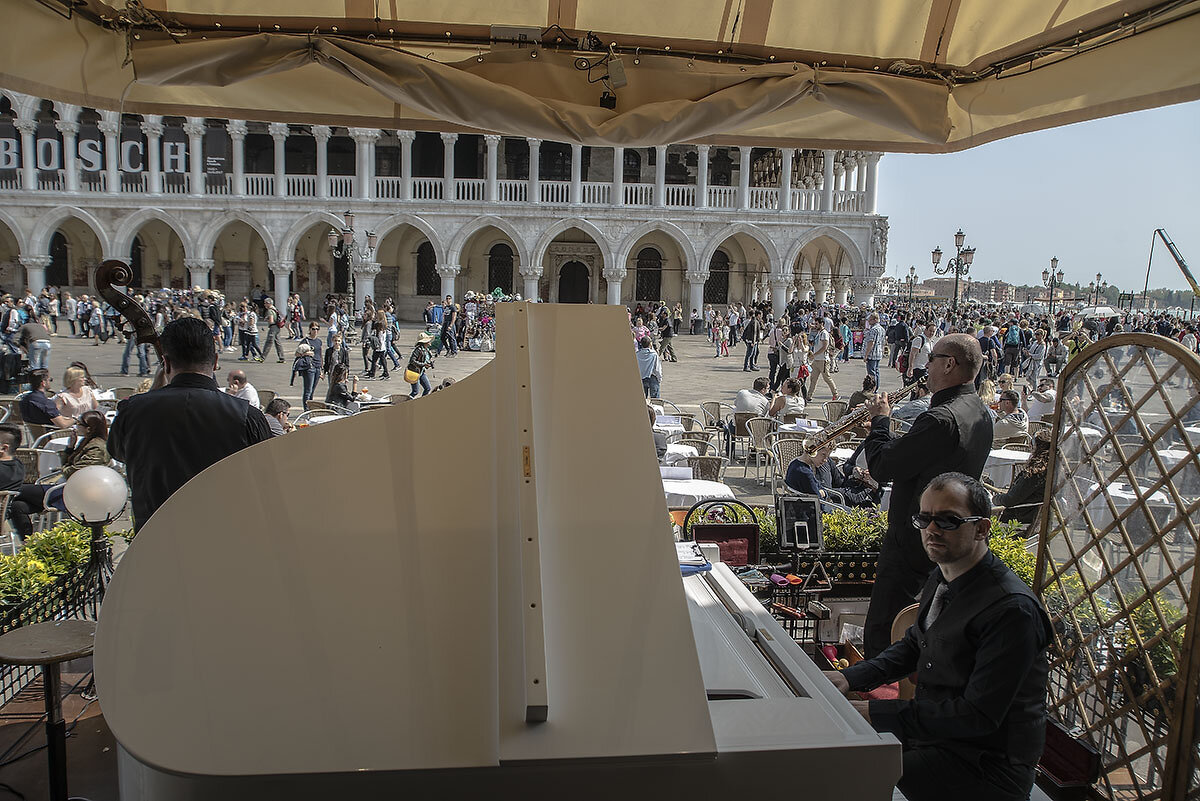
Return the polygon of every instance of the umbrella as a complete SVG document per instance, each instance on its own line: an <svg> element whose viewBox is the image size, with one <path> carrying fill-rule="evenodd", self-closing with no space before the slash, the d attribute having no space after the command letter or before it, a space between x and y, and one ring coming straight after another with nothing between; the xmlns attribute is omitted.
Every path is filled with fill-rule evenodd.
<svg viewBox="0 0 1200 801"><path fill-rule="evenodd" d="M1200 98L1200 1L1101 0L1073 3L1015 0L1003 3L861 1L854 3L697 3L692 0L590 0L483 3L473 0L362 2L339 0L267 0L257 3L169 0L127 4L122 0L0 0L4 24L0 87L79 105L134 113L513 135L589 145L638 147L674 143L949 153L1029 131Z"/></svg>
<svg viewBox="0 0 1200 801"><path fill-rule="evenodd" d="M1085 307L1079 311L1085 317L1089 317L1106 318L1118 315L1120 313L1106 304L1102 306L1091 306Z"/></svg>
<svg viewBox="0 0 1200 801"><path fill-rule="evenodd" d="M1028 303L1021 306L1019 310L1023 313L1036 314L1046 314L1048 310L1046 307L1039 303Z"/></svg>

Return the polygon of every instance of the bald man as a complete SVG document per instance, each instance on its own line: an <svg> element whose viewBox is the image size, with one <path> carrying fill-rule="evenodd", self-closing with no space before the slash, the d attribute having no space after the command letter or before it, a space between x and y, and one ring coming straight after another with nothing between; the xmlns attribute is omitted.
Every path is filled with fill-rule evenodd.
<svg viewBox="0 0 1200 801"><path fill-rule="evenodd" d="M993 434L992 419L986 406L975 391L974 381L984 358L977 338L966 334L950 334L937 339L929 354L926 369L927 388L932 394L930 408L916 418L907 433L895 439L891 433L891 410L885 393L868 403L872 417L871 430L863 445L871 476L881 484L893 482L888 518L888 528L883 540L864 633L866 656L871 658L891 645L891 625L897 613L916 600L933 566L922 546L920 532L912 525L912 517L919 509L920 494L934 477L947 472L960 472L979 480L990 451Z"/></svg>
<svg viewBox="0 0 1200 801"><path fill-rule="evenodd" d="M253 408L261 409L260 399L255 387L249 383L246 375L243 370L236 369L230 371L227 376L227 382L226 393L248 401Z"/></svg>

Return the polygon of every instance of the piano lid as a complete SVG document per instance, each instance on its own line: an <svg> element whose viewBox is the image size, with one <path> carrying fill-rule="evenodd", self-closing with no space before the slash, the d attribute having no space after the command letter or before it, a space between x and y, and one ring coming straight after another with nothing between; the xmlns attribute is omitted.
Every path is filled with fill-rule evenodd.
<svg viewBox="0 0 1200 801"><path fill-rule="evenodd" d="M510 761L714 752L716 747L696 648L671 539L625 314L620 307L500 304L497 357L490 365L434 396L280 437L229 457L195 477L148 520L117 569L100 617L95 656L96 678L106 718L120 744L142 763L182 774L249 775L488 766Z"/></svg>

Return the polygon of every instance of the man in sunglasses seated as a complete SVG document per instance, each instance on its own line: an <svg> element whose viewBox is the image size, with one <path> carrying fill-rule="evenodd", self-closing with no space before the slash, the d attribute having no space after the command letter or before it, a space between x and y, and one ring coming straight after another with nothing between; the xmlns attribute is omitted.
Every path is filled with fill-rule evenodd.
<svg viewBox="0 0 1200 801"><path fill-rule="evenodd" d="M866 690L916 674L914 699L852 702L877 731L893 733L903 745L903 775L897 786L909 801L962 798L978 801L1023 801L1029 797L1044 744L1048 666L1046 651L1052 628L1040 602L1027 585L989 550L991 497L980 482L961 473L947 473L934 478L922 494L912 524L921 530L922 546L936 567L930 572L921 597L917 620L900 640L878 655L840 672L825 673L841 692Z"/></svg>
<svg viewBox="0 0 1200 801"><path fill-rule="evenodd" d="M883 392L867 404L872 416L871 429L863 443L870 475L881 485L892 482L887 529L880 550L877 572L865 625L864 640L866 657L875 656L890 644L891 625L897 613L916 599L932 566L909 519L917 510L920 493L935 476L955 470L979 479L989 454L993 437L992 415L975 390L974 380L982 364L982 351L974 335L946 334L934 343L925 367L927 387L932 396L928 410L918 415L905 435L895 438L891 432L891 408Z"/></svg>

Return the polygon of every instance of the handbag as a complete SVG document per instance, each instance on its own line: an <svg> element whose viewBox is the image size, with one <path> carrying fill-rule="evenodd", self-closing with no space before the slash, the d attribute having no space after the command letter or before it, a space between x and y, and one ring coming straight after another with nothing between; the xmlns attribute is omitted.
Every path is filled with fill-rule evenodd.
<svg viewBox="0 0 1200 801"><path fill-rule="evenodd" d="M802 364L798 366L797 372L798 378L802 379L807 378L811 375L811 367L807 364Z"/></svg>

